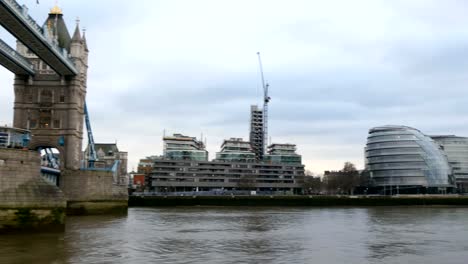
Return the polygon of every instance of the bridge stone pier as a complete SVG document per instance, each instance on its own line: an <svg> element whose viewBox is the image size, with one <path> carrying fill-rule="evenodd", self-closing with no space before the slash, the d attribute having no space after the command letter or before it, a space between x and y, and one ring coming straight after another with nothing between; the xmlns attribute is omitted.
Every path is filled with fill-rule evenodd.
<svg viewBox="0 0 468 264"><path fill-rule="evenodd" d="M61 9L55 6L41 28L27 14L27 8L19 6L14 0L0 0L0 24L18 39L15 51L0 40L0 63L15 74L14 85L14 108L13 127L31 131L31 139L28 150L0 149L0 228L10 226L21 226L20 222L27 219L36 221L28 226L49 224L45 219L55 216L53 223L64 224L60 217L66 200L68 214L87 214L126 211L128 198L126 186L117 186L113 180L112 172L81 169L83 157L82 150L84 119L84 109L87 86L88 57L89 53L85 33L80 31L78 20L72 37L68 32ZM40 175L40 156L37 150L41 148L56 148L59 152L61 174L59 180L59 187L47 185ZM20 215L25 213L29 218Z"/></svg>
<svg viewBox="0 0 468 264"><path fill-rule="evenodd" d="M62 191L55 186L50 184L39 176L40 168L40 156L37 151L8 149L0 149L0 233L7 231L17 230L46 229L62 230L64 226L65 212L67 204L66 198Z"/></svg>

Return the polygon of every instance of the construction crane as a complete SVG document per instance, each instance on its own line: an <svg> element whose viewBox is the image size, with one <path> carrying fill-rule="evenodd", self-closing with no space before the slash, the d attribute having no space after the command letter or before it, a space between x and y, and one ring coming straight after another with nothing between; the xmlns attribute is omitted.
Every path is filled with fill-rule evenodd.
<svg viewBox="0 0 468 264"><path fill-rule="evenodd" d="M92 131L91 126L89 115L86 102L84 104L85 120L88 137L88 168L94 168L94 164L97 159L97 152L96 154L94 139Z"/></svg>
<svg viewBox="0 0 468 264"><path fill-rule="evenodd" d="M267 151L268 129L268 104L271 98L270 98L268 94L269 84L265 81L263 72L263 68L261 58L260 52L257 52L259 62L259 66L261 75L262 85L264 93L263 104L264 102L263 109L263 131L262 150L264 155Z"/></svg>

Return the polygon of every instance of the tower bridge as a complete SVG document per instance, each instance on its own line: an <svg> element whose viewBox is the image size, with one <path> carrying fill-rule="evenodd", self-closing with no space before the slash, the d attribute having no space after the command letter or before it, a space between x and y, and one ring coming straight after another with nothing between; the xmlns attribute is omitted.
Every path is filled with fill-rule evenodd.
<svg viewBox="0 0 468 264"><path fill-rule="evenodd" d="M20 6L15 0L0 0L0 24L17 38L17 44L16 51L4 42L0 42L1 64L15 74L14 88L15 92L14 115L13 127L31 130L33 135L30 145L31 149L46 148L56 148L61 152L62 168L67 169L79 169L80 165L83 134L83 120L87 78L88 49L85 36L81 34L78 23L71 38L64 21L61 9L56 6L52 8L47 19L41 28L27 13L27 6Z"/></svg>
<svg viewBox="0 0 468 264"><path fill-rule="evenodd" d="M56 6L52 8L42 27L28 15L28 7L19 5L15 0L0 0L0 24L17 39L16 50L0 39L0 64L14 74L14 106L13 127L31 131L31 139L28 147L32 150L28 152L0 150L0 216L7 200L12 207L16 204L28 205L31 201L44 198L41 193L50 196L51 190L49 185L45 190L38 170L36 175L33 168L36 164L40 167L38 150L52 148L60 151L60 170L55 169L46 178L60 175L59 184L60 190L56 189L55 200L63 191L68 208L84 210L89 201L101 201L109 207L126 205L126 188L116 188L112 172L92 169L81 170L83 131L87 82L88 56L89 52L85 34L80 29L78 20L72 36L70 35L64 20L62 10ZM22 190L27 181L29 184L27 188L40 188L36 190ZM22 171L23 164L28 164L28 170ZM14 201L9 195L16 195L18 200ZM2 221L0 217L0 232L2 228ZM18 196L23 191L28 194ZM28 197L32 193L38 197ZM50 170L42 170L47 174ZM28 201L18 201L24 198Z"/></svg>

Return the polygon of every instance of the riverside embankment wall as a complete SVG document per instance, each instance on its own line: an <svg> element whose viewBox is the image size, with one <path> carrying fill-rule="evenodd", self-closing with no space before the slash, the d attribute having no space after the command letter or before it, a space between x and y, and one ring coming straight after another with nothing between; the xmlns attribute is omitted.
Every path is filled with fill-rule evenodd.
<svg viewBox="0 0 468 264"><path fill-rule="evenodd" d="M155 196L149 197L129 196L129 206L201 206L315 206L319 207L338 206L468 206L468 197L456 197L452 196L446 197L430 196L406 197L352 197L344 196L340 197L334 196Z"/></svg>
<svg viewBox="0 0 468 264"><path fill-rule="evenodd" d="M62 172L60 184L60 188L65 194L68 201L67 214L72 215L95 214L126 212L128 205L128 195L127 186L121 186L113 184L113 177L112 172L106 171L74 170L66 170Z"/></svg>

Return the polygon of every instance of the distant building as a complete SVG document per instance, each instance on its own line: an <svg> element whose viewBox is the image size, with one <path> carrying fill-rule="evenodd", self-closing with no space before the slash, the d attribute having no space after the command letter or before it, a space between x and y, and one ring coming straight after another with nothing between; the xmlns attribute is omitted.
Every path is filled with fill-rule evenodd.
<svg viewBox="0 0 468 264"><path fill-rule="evenodd" d="M95 148L97 156L97 161L95 161L94 166L97 169L107 169L116 171L115 178L115 183L123 184L128 181L127 167L128 165L128 153L119 150L116 143L109 143L111 144L103 143L95 143ZM83 167L88 169L89 161L89 147L88 145L83 154Z"/></svg>
<svg viewBox="0 0 468 264"><path fill-rule="evenodd" d="M292 144L273 144L268 147L268 154L264 156L264 158L265 162L270 163L274 163L295 164L301 164L302 162L301 155L296 154L296 145Z"/></svg>
<svg viewBox="0 0 468 264"><path fill-rule="evenodd" d="M436 142L416 129L404 126L384 126L370 129L365 150L366 168L369 171L371 179L374 185L392 193L416 193L420 192L439 193L444 193L454 188L455 184L452 173L446 154Z"/></svg>
<svg viewBox="0 0 468 264"><path fill-rule="evenodd" d="M263 111L255 105L251 105L250 132L250 137L249 139L254 153L255 153L257 161L263 160L264 152L265 152L264 147L265 143L264 142L263 116Z"/></svg>
<svg viewBox="0 0 468 264"><path fill-rule="evenodd" d="M175 160L193 160L204 161L208 160L208 152L205 148L204 144L201 140L197 140L196 137L191 137L185 136L181 134L173 134L172 136L168 136L163 138L164 147L163 154L164 158Z"/></svg>
<svg viewBox="0 0 468 264"><path fill-rule="evenodd" d="M216 161L233 162L246 162L248 163L255 162L256 158L255 154L252 149L250 142L245 141L241 138L231 138L223 141L220 152L216 153Z"/></svg>
<svg viewBox="0 0 468 264"><path fill-rule="evenodd" d="M134 174L133 175L133 185L137 187L138 188L142 187L144 188L146 184L145 175L146 174L140 174L136 173Z"/></svg>
<svg viewBox="0 0 468 264"><path fill-rule="evenodd" d="M439 135L437 136L431 136L437 143L441 145L448 158L450 164L453 171L458 191L461 192L468 192L468 137L460 137L452 135Z"/></svg>
<svg viewBox="0 0 468 264"><path fill-rule="evenodd" d="M140 160L138 164L138 173L149 174L152 170L153 160L156 159L161 159L164 157L160 156L151 156Z"/></svg>

